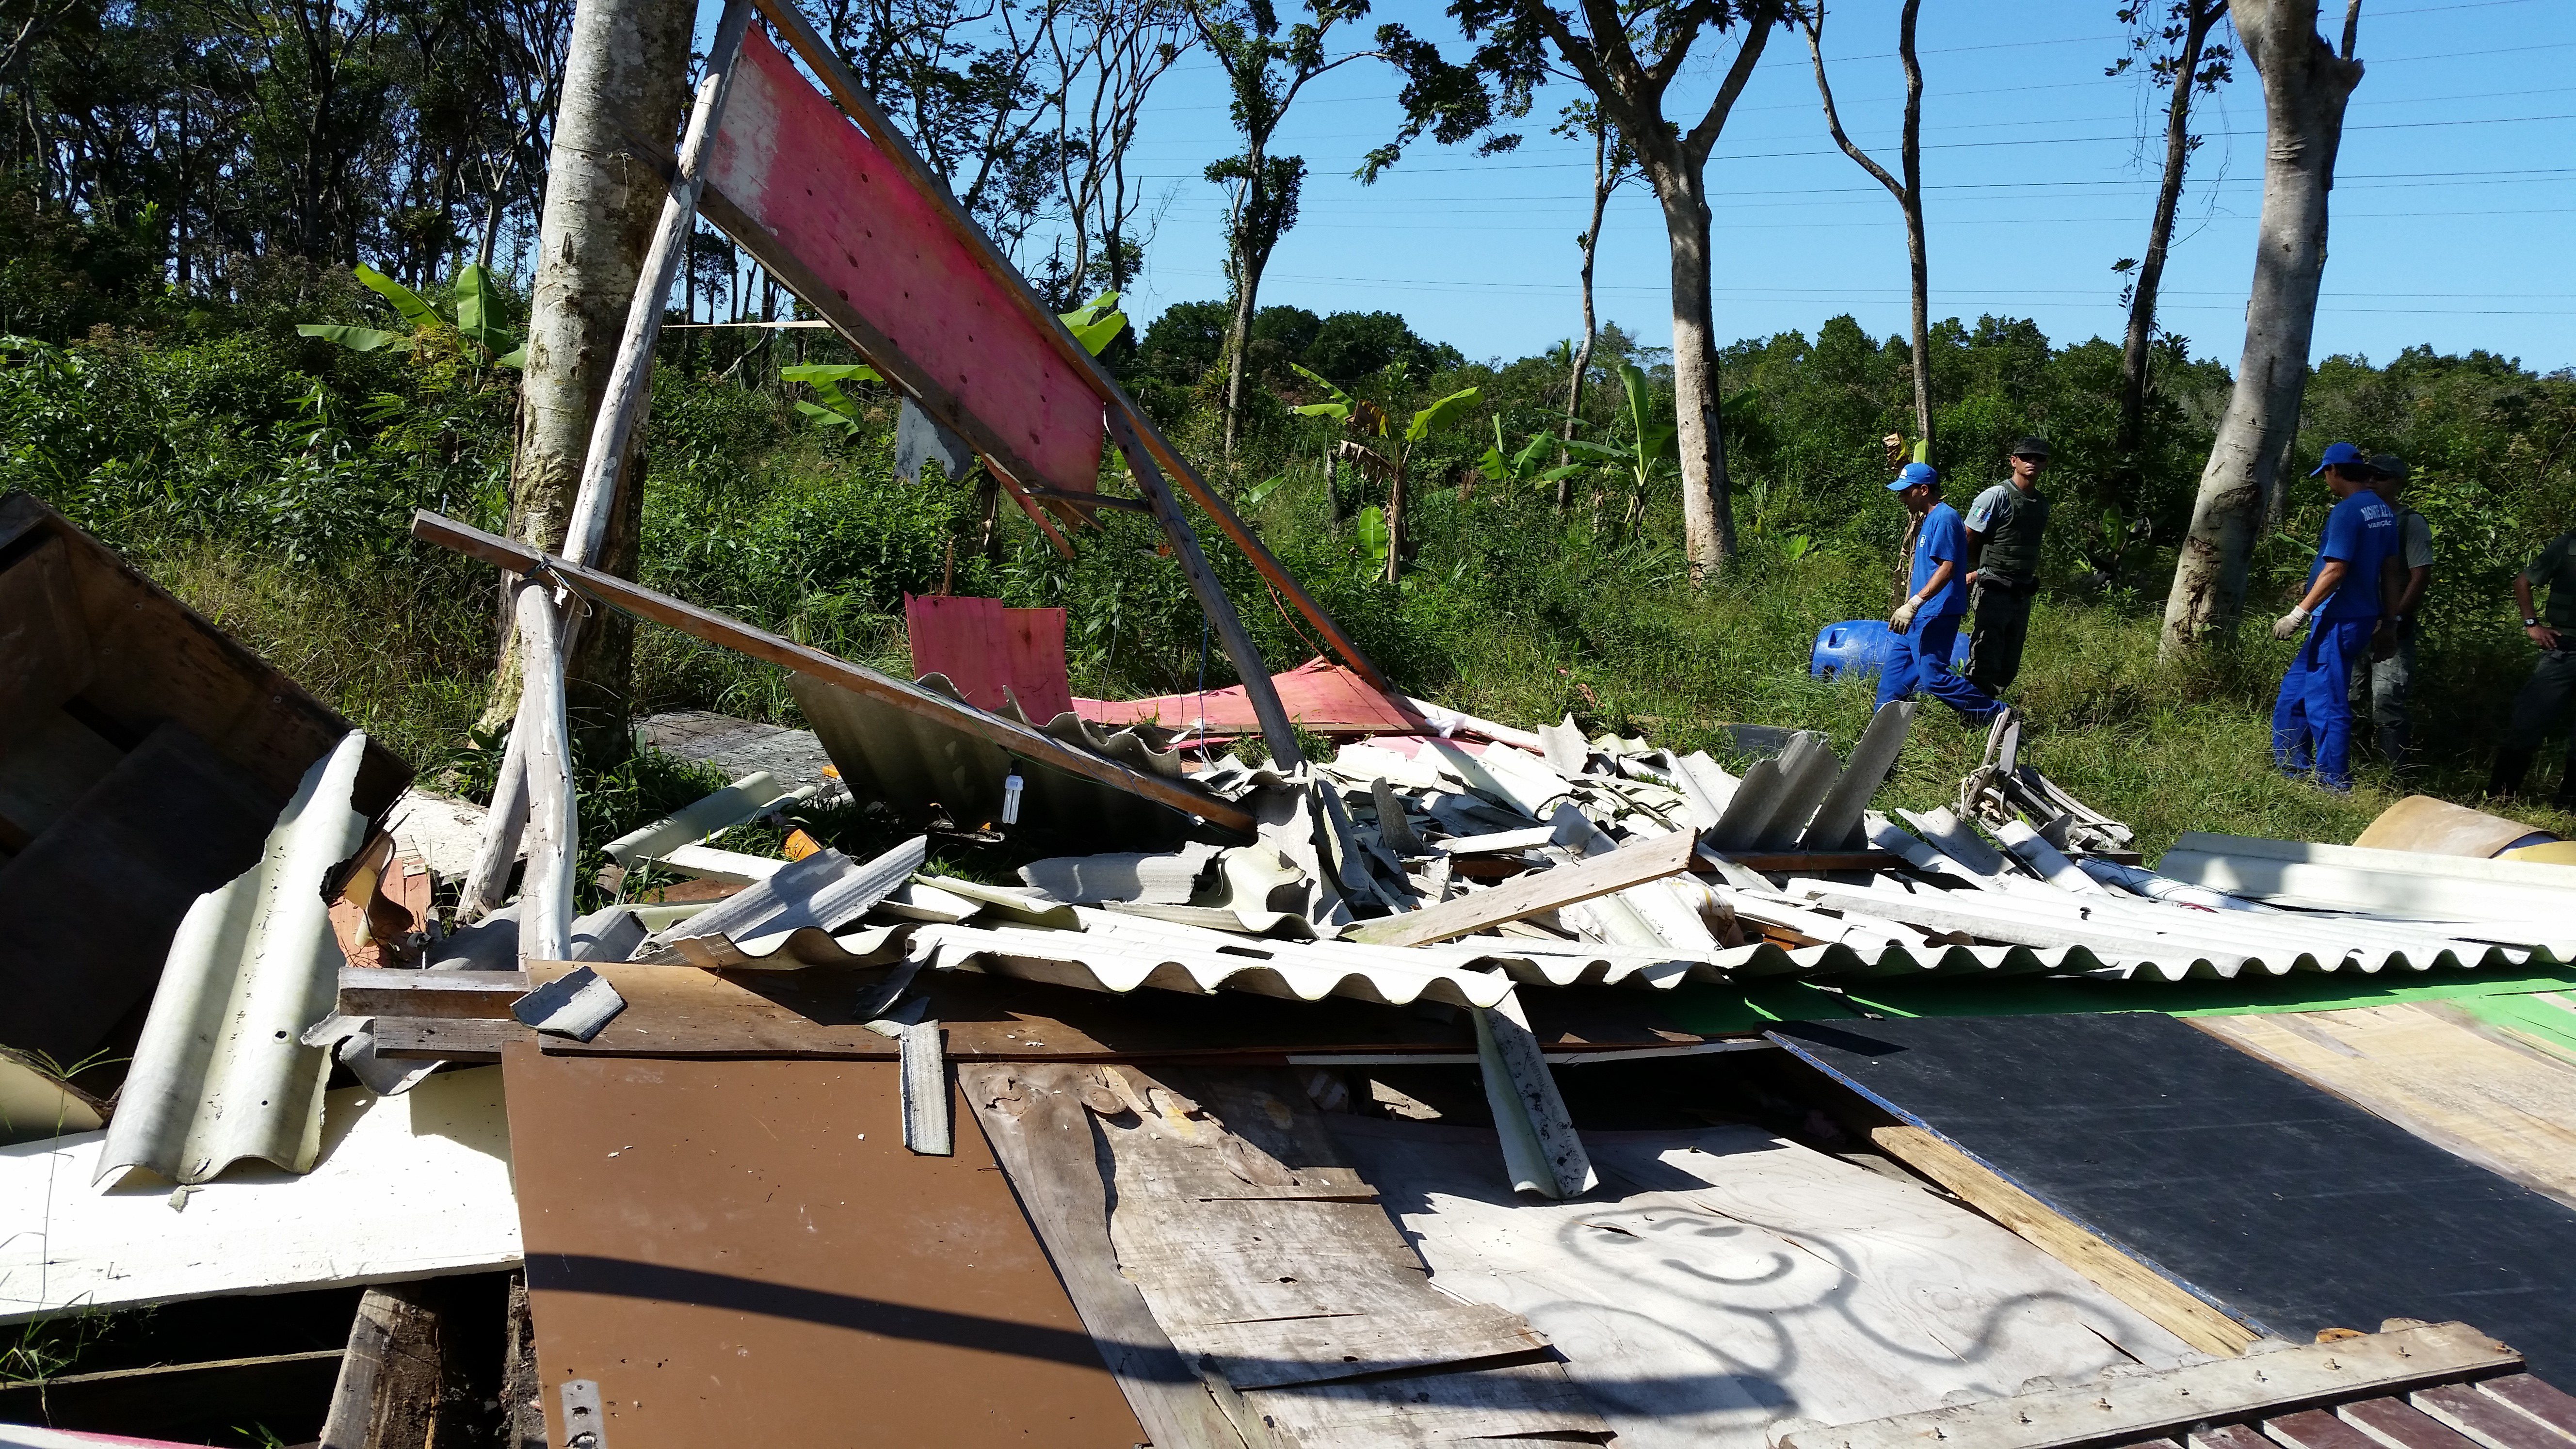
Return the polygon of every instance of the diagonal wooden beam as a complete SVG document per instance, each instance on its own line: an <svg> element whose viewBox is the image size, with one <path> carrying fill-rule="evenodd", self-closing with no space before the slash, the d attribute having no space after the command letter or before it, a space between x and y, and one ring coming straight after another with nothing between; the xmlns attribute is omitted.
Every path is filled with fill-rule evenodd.
<svg viewBox="0 0 2576 1449"><path fill-rule="evenodd" d="M1017 721L960 704L909 683L648 588L424 510L415 514L413 537L523 575L541 573L604 604L742 654L795 671L930 718L1034 762L1139 796L1246 836L1254 834L1255 818L1245 807L1076 748Z"/></svg>

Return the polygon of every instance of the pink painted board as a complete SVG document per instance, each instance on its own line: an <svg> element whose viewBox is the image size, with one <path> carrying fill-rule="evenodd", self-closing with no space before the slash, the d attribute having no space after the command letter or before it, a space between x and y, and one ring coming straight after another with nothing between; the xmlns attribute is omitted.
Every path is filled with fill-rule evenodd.
<svg viewBox="0 0 2576 1449"><path fill-rule="evenodd" d="M1010 296L1017 280L997 275L951 231L939 204L910 186L883 154L755 25L747 36L710 161L709 183L943 386L1042 476L1019 481L1071 491L1093 491L1104 437L1104 400L1037 329Z"/></svg>
<svg viewBox="0 0 2576 1449"><path fill-rule="evenodd" d="M1352 672L1319 657L1272 678L1286 713L1294 722L1318 733L1350 735L1403 734L1428 731L1429 726L1409 709L1379 694ZM1112 726L1149 721L1171 730L1197 730L1203 718L1210 735L1257 734L1259 725L1244 689L1239 686L1126 701L1076 699L1072 707L1086 719Z"/></svg>

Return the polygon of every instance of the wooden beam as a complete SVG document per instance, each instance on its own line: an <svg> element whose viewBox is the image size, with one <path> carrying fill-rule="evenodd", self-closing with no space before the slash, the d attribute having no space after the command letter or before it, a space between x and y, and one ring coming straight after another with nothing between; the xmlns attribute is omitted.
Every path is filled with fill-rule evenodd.
<svg viewBox="0 0 2576 1449"><path fill-rule="evenodd" d="M1127 792L1246 836L1254 833L1255 817L1241 806L1068 745L1019 722L965 706L902 681L593 568L585 567L424 510L414 516L414 537L521 574L544 569L599 602L734 651L931 718L1032 761Z"/></svg>
<svg viewBox="0 0 2576 1449"><path fill-rule="evenodd" d="M1031 292L1017 271L951 197L945 182L930 170L791 0L752 0L789 46L822 82L825 90L920 192L933 199L952 233L992 271L1016 284L1004 289L1067 363L1090 379L1112 415L1128 419L1144 445L1246 556L1258 572L1313 624L1349 667L1375 689L1401 701L1392 684L1229 507L1211 491L1110 374Z"/></svg>
<svg viewBox="0 0 2576 1449"><path fill-rule="evenodd" d="M1871 1139L1881 1150L1935 1182L2021 1238L2042 1249L2196 1349L2214 1354L2239 1355L2261 1335L2097 1236L2071 1222L1931 1132L1904 1124L1872 1128Z"/></svg>
<svg viewBox="0 0 2576 1449"><path fill-rule="evenodd" d="M1778 1440L1779 1449L2056 1449L2133 1444L2207 1421L2250 1418L2280 1409L2342 1402L2426 1385L2488 1376L2521 1368L2521 1355L2466 1324L2454 1322L2402 1328L2171 1370L1989 1400L1837 1427L1798 1430Z"/></svg>
<svg viewBox="0 0 2576 1449"><path fill-rule="evenodd" d="M366 1290L359 1304L320 1439L321 1449L429 1449L437 1442L446 1375L441 1315L427 1300L423 1284L397 1284Z"/></svg>
<svg viewBox="0 0 2576 1449"><path fill-rule="evenodd" d="M1196 536L1126 414L1112 407L1107 418L1110 435L1126 459L1139 488L1173 546L1174 553L1241 680L1274 762L1284 771L1304 764L1302 751L1271 676L1199 546Z"/></svg>
<svg viewBox="0 0 2576 1449"><path fill-rule="evenodd" d="M1684 830L1624 846L1574 865L1561 866L1515 878L1510 885L1473 893L1368 923L1346 934L1346 938L1374 945L1418 945L1448 940L1496 925L1601 896L1687 870L1696 846L1696 831Z"/></svg>

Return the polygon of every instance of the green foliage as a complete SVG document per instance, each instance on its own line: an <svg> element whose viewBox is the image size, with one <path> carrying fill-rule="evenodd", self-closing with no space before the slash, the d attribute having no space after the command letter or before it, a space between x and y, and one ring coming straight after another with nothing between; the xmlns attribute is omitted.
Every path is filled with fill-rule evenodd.
<svg viewBox="0 0 2576 1449"><path fill-rule="evenodd" d="M498 322L497 287L487 267L471 263L461 268L451 285L455 314L452 318L412 290L364 263L352 270L358 280L392 306L408 332L400 333L350 325L306 323L296 326L298 334L323 339L357 352L373 352L410 337L426 341L443 332L452 332L476 348L480 359L491 365L516 370L526 367L526 344Z"/></svg>

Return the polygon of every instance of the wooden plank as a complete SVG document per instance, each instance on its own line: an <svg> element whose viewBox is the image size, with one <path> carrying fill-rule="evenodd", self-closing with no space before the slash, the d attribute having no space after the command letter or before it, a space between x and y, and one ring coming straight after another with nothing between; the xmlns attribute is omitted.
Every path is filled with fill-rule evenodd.
<svg viewBox="0 0 2576 1449"><path fill-rule="evenodd" d="M701 1449L714 1444L935 1444L957 1449L1044 1444L1061 1449L1127 1449L1144 1435L979 1134L959 1133L954 1157L917 1156L905 1151L894 1062L706 1061L554 1057L515 1043L504 1060L540 1375L552 1408L555 1386L578 1379L598 1384L608 1449Z"/></svg>
<svg viewBox="0 0 2576 1449"><path fill-rule="evenodd" d="M959 1086L1093 1340L1154 1444L1172 1449L1239 1449L1243 1441L1204 1390L1151 1312L1135 1283L1120 1274L1108 1230L1108 1201L1090 1119L1080 1097L1096 1080L1089 1068L1054 1065L1016 1066L960 1064Z"/></svg>
<svg viewBox="0 0 2576 1449"><path fill-rule="evenodd" d="M43 1444L87 1445L95 1441L70 1439L69 1432L164 1436L175 1442L220 1442L236 1426L259 1423L280 1434L302 1437L316 1432L335 1380L343 1350L333 1348L210 1361L173 1363L75 1374L0 1385L0 1433L22 1444L20 1425L42 1425L66 1433Z"/></svg>
<svg viewBox="0 0 2576 1449"><path fill-rule="evenodd" d="M1302 1087L1286 1071L1144 1071L1117 1066L1102 1070L1103 1091L1084 1093L1117 1187L1108 1227L1121 1272L1134 1282L1176 1347L1196 1361L1221 1354L1247 1377L1284 1375L1297 1385L1250 1390L1217 1373L1237 1425L1256 1443L1366 1446L1547 1433L1608 1436L1608 1429L1552 1361L1488 1393L1474 1365L1488 1360L1497 1321L1457 1344L1477 1357L1443 1362L1429 1357L1430 1337L1416 1336L1414 1372L1372 1387L1315 1380L1314 1321L1327 1319L1329 1336L1441 1310L1455 1301L1431 1288L1425 1265L1385 1213L1373 1203L1336 1200L1205 1198L1171 1190L1164 1184L1231 1174L1254 1186L1339 1168L1347 1161Z"/></svg>
<svg viewBox="0 0 2576 1449"><path fill-rule="evenodd" d="M1208 1325L1194 1331L1193 1337L1227 1383L1238 1391L1335 1380L1371 1374L1532 1353L1547 1348L1550 1341L1518 1314L1480 1304L1453 1304L1419 1312L1306 1319L1287 1324L1267 1323Z"/></svg>
<svg viewBox="0 0 2576 1449"><path fill-rule="evenodd" d="M2527 1372L2480 1380L2475 1386L2482 1395L2503 1403L2570 1440L2576 1440L2576 1398Z"/></svg>
<svg viewBox="0 0 2576 1449"><path fill-rule="evenodd" d="M319 1442L326 1449L429 1449L438 1441L446 1372L442 1318L414 1286L367 1289L359 1304Z"/></svg>
<svg viewBox="0 0 2576 1449"><path fill-rule="evenodd" d="M2423 1003L2324 1011L2191 1018L2191 1025L2481 1166L2576 1208L2576 1065L2487 1036L2438 1003Z"/></svg>
<svg viewBox="0 0 2576 1449"><path fill-rule="evenodd" d="M2380 1449L2378 1442L2325 1409L2310 1409L2262 1421L2261 1428L2266 1436L2286 1449Z"/></svg>
<svg viewBox="0 0 2576 1449"><path fill-rule="evenodd" d="M2388 1449L2475 1449L2473 1442L2396 1397L2380 1397L2339 1404L2335 1408L2336 1415Z"/></svg>
<svg viewBox="0 0 2576 1449"><path fill-rule="evenodd" d="M1932 1133L1910 1125L1877 1127L1870 1132L1872 1143L2117 1297L2197 1349L2215 1354L2240 1354L2261 1335L2109 1243L2073 1223Z"/></svg>
<svg viewBox="0 0 2576 1449"><path fill-rule="evenodd" d="M507 1016L511 1003L539 983L524 972L435 972L344 966L339 973L337 1011L352 1017L378 1016L489 1017Z"/></svg>
<svg viewBox="0 0 2576 1449"><path fill-rule="evenodd" d="M394 1060L429 1060L478 1065L498 1064L503 1047L512 1041L538 1039L533 1029L508 1018L403 1017L379 1015L372 1020L371 1033L379 1057Z"/></svg>
<svg viewBox="0 0 2576 1449"><path fill-rule="evenodd" d="M1519 877L1510 885L1457 897L1366 924L1346 934L1348 938L1378 945L1418 945L1443 941L1669 876L1688 868L1696 844L1696 832L1685 830L1631 844L1581 862Z"/></svg>
<svg viewBox="0 0 2576 1449"><path fill-rule="evenodd" d="M2192 1366L2150 1376L2117 1379L1856 1424L1796 1432L1780 1440L1780 1449L2041 1449L2114 1442L2215 1419L2258 1416L2275 1407L2327 1402L2517 1368L2521 1356L2464 1323L2432 1324Z"/></svg>
<svg viewBox="0 0 2576 1449"><path fill-rule="evenodd" d="M2472 1385L2454 1384L2428 1387L2410 1394L2407 1402L2428 1417L2486 1449L2565 1449L2568 1439L2496 1399L2481 1394Z"/></svg>
<svg viewBox="0 0 2576 1449"><path fill-rule="evenodd" d="M423 510L415 515L413 536L522 574L544 566L597 601L709 642L925 716L1037 762L1116 788L1247 835L1255 829L1252 814L1243 807L1072 747L1014 720L965 707L911 684L594 569L587 568Z"/></svg>

